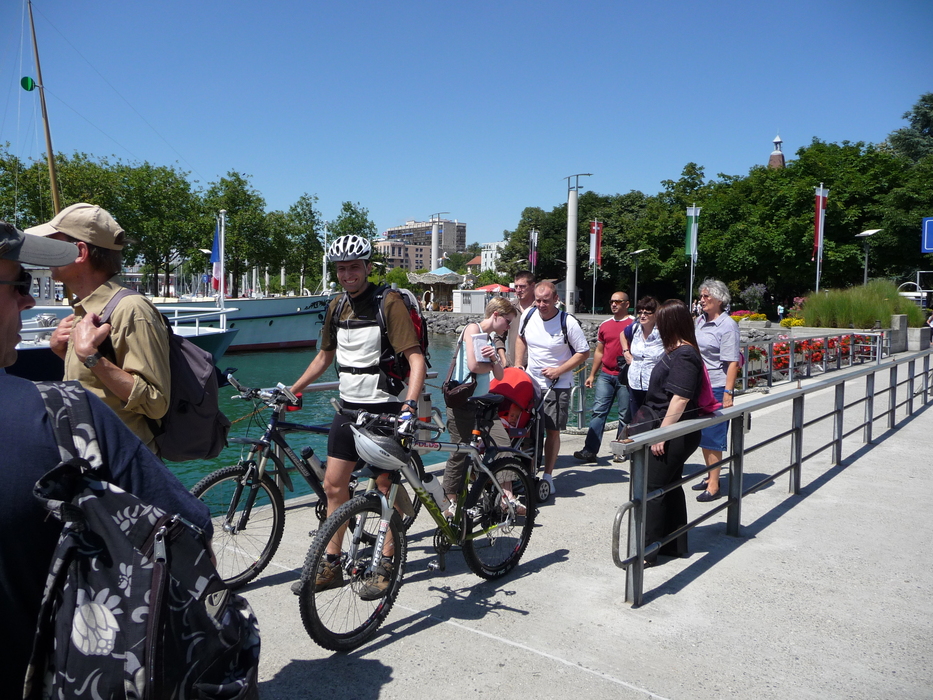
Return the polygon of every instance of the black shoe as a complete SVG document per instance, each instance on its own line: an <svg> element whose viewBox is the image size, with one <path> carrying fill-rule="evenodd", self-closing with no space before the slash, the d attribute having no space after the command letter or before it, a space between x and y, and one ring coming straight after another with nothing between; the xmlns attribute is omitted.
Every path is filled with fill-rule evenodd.
<svg viewBox="0 0 933 700"><path fill-rule="evenodd" d="M589 452L584 450L580 450L573 453L574 458L584 462L597 462L597 453Z"/></svg>
<svg viewBox="0 0 933 700"><path fill-rule="evenodd" d="M394 569L395 568L390 557L383 557L380 563L376 568L372 578L364 583L359 590L359 599L369 602L377 600L385 596L390 584L390 578Z"/></svg>
<svg viewBox="0 0 933 700"><path fill-rule="evenodd" d="M695 491L703 491L707 490L708 483L709 483L707 479L706 479L692 486L691 489Z"/></svg>
<svg viewBox="0 0 933 700"><path fill-rule="evenodd" d="M707 490L705 490L695 499L699 502L709 502L714 501L720 499L723 495L721 490L715 493L716 494L712 494Z"/></svg>

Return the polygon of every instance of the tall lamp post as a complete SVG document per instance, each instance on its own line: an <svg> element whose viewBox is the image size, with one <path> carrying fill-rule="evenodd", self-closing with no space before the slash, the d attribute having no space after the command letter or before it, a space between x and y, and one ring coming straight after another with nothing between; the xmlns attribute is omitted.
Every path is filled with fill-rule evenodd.
<svg viewBox="0 0 933 700"><path fill-rule="evenodd" d="M635 257L635 272L634 295L634 304L637 305L639 297L638 296L638 276L639 258L638 256L642 253L647 251L649 249L640 249L628 254Z"/></svg>
<svg viewBox="0 0 933 700"><path fill-rule="evenodd" d="M870 243L870 237L883 229L873 229L871 230L866 230L855 236L857 238L862 238L864 247L864 268L863 285L867 285L868 277L868 263Z"/></svg>

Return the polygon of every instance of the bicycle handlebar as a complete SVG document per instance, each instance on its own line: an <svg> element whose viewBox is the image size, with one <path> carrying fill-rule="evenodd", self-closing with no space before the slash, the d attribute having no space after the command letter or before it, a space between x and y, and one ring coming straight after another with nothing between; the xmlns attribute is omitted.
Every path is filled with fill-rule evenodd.
<svg viewBox="0 0 933 700"><path fill-rule="evenodd" d="M232 398L247 399L258 399L270 406L278 404L287 404L293 406L300 407L301 403L300 398L294 394L284 385L279 382L275 388L268 389L247 387L236 380L232 373L227 373L227 380L240 393Z"/></svg>

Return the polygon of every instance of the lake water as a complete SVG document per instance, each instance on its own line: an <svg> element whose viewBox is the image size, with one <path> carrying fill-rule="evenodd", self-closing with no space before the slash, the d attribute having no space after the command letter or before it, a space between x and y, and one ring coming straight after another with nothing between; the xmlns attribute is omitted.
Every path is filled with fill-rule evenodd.
<svg viewBox="0 0 933 700"><path fill-rule="evenodd" d="M289 387L300 375L318 351L310 349L298 349L253 353L226 354L217 364L222 369L237 367L235 375L241 384L251 387L274 387L279 381ZM259 437L266 428L269 409L251 418L246 417L254 410L252 403L230 398L236 391L231 387L223 387L221 391L221 408L233 424L229 436ZM200 460L181 463L168 463L169 467L189 489L211 471L237 463L242 445L230 445L214 460ZM431 371L435 371L441 376L425 381L434 405L444 409L443 402L439 387L447 371L457 336L431 334L429 342ZM329 400L338 396L337 391L304 391L302 411L288 413L288 420L308 424L329 424L335 412ZM322 461L326 454L326 435L292 433L287 436L290 445L298 452L309 443ZM337 381L336 373L332 365L319 381L323 383ZM425 456L425 464L442 461L443 456L436 453ZM300 476L292 482L298 490L299 484L308 490Z"/></svg>

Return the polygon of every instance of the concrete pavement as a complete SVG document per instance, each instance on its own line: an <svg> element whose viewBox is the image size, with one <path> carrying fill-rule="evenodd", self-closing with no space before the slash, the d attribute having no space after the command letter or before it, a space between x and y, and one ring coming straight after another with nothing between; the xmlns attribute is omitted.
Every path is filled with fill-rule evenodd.
<svg viewBox="0 0 933 700"><path fill-rule="evenodd" d="M431 573L433 525L423 513L410 532L407 576L395 606L374 641L349 654L333 654L317 646L304 632L290 583L297 579L316 523L310 509L293 504L288 513L282 546L266 572L243 591L258 616L262 631L261 686L262 698L403 698L407 700L483 696L502 698L933 698L933 561L930 516L933 511L933 479L929 466L933 413L926 407L889 434L876 423L875 444L863 445L858 434L846 439L843 465L834 467L826 451L804 465L801 495L788 496L786 476L744 500L742 539L726 536L724 512L690 532L690 556L646 570L646 603L635 610L624 602L624 572L612 564L609 533L616 507L628 498L628 465L612 463L608 432L597 464L580 464L571 455L583 445L583 436L565 436L555 475L556 497L542 505L528 549L517 569L500 581L485 582L469 572L457 550L447 555L448 571ZM756 413L749 440L789 426L789 404ZM766 474L785 461L786 447L747 456L746 475ZM807 397L807 419L833 407L831 390ZM687 491L691 518L705 511ZM702 468L699 450L688 462L688 471Z"/></svg>

